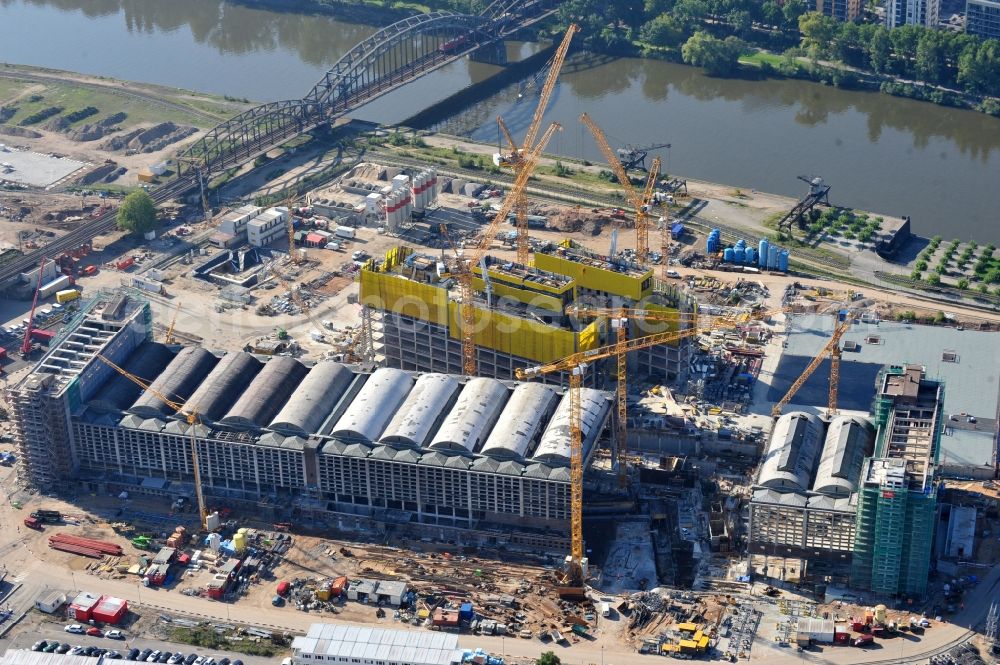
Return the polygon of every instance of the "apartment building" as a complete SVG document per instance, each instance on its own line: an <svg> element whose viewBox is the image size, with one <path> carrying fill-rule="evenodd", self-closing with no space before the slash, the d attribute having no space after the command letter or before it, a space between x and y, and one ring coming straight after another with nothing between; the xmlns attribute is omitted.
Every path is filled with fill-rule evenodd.
<svg viewBox="0 0 1000 665"><path fill-rule="evenodd" d="M1000 39L1000 0L967 0L965 29L968 34L972 34L987 39Z"/></svg>
<svg viewBox="0 0 1000 665"><path fill-rule="evenodd" d="M940 7L940 0L886 0L885 26L890 29L906 25L919 25L930 28L937 27L939 23Z"/></svg>
<svg viewBox="0 0 1000 665"><path fill-rule="evenodd" d="M287 235L287 222L289 211L286 207L277 207L268 209L249 220L246 225L247 239L250 245L256 247L261 247L269 245L279 237Z"/></svg>

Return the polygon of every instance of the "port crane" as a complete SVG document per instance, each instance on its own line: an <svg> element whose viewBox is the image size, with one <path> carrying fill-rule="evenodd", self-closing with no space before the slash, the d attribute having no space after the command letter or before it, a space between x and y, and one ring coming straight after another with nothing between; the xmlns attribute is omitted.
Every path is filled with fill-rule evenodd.
<svg viewBox="0 0 1000 665"><path fill-rule="evenodd" d="M612 149L603 132L585 112L580 117L581 122L586 125L593 135L601 151L625 190L627 197L635 210L636 250L638 264L647 265L649 251L648 234L648 214L651 204L654 187L658 176L661 163L659 157L655 157L648 172L645 187L641 194L635 190L626 171Z"/></svg>
<svg viewBox="0 0 1000 665"><path fill-rule="evenodd" d="M618 160L622 167L627 171L633 169L646 170L645 160L649 152L665 148L668 150L672 147L670 143L659 143L661 144L641 145L627 145L623 148L618 148L616 152Z"/></svg>
<svg viewBox="0 0 1000 665"><path fill-rule="evenodd" d="M461 303L463 373L473 377L477 372L477 360L475 340L476 318L474 301L473 278L473 270L485 256L503 221L516 205L524 190L542 152L555 132L562 128L558 123L552 123L528 152L519 155L520 165L517 169L514 183L501 205L500 209L481 235L477 244L463 259L458 261L457 268ZM484 282L489 277L484 274Z"/></svg>
<svg viewBox="0 0 1000 665"><path fill-rule="evenodd" d="M197 448L197 436L196 425L201 424L197 413L194 409L184 413L184 405L166 396L152 387L150 383L124 369L102 354L98 354L97 358L142 389L150 392L166 404L178 414L183 417L189 426L193 476L201 528L207 531L207 511L203 492Z"/></svg>
<svg viewBox="0 0 1000 665"><path fill-rule="evenodd" d="M833 415L838 414L837 399L839 385L840 363L842 352L840 342L843 336L850 328L856 315L853 311L846 311L841 313L830 339L821 351L815 356L789 388L785 395L773 406L771 415L775 418L780 416L784 408L819 366L829 353L831 360L830 377L828 393L828 414Z"/></svg>
<svg viewBox="0 0 1000 665"><path fill-rule="evenodd" d="M671 331L624 340L620 337L612 344L572 354L560 360L533 367L515 369L516 379L526 380L564 371L569 375L570 436L571 551L567 561L566 576L560 594L569 597L581 597L585 574L585 567L582 528L583 460L583 447L581 417L581 396L582 378L588 366L597 361L614 356L621 356L630 352L666 343L708 331L702 328L690 328L680 331ZM623 325L624 320L620 320L619 325Z"/></svg>
<svg viewBox="0 0 1000 665"><path fill-rule="evenodd" d="M540 93L540 97L531 122L520 146L513 138L501 116L497 117L498 126L509 145L510 152L504 153L502 149L494 156L494 163L498 166L504 166L512 169L516 178L525 167L528 155L533 148L558 77L566 57L572 38L579 28L576 24L570 24L560 44L555 51L547 76ZM515 201L517 263L528 265L530 246L527 219L527 194L522 189Z"/></svg>

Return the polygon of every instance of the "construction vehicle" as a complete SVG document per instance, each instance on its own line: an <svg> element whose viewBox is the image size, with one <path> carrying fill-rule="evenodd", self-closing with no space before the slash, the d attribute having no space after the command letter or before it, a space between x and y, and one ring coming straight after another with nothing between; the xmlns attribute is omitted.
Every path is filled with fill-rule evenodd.
<svg viewBox="0 0 1000 665"><path fill-rule="evenodd" d="M20 353L22 357L26 357L30 354L34 347L32 343L32 333L36 308L40 289L41 288L44 274L44 270L47 260L44 256L39 264L39 274L33 299L31 310L25 326L24 337L20 349Z"/></svg>
<svg viewBox="0 0 1000 665"><path fill-rule="evenodd" d="M527 154L519 154L520 165L517 169L515 180L497 214L482 233L477 244L468 255L458 261L457 268L461 300L463 371L469 377L477 374L477 361L475 339L476 320L473 284L473 267L478 265L489 249L503 221L511 211L526 187L531 174L541 153L555 132L562 128L556 123L552 123Z"/></svg>
<svg viewBox="0 0 1000 665"><path fill-rule="evenodd" d="M181 305L182 303L178 302L173 314L173 316L166 332L164 343L169 345L175 343L174 334L174 330Z"/></svg>
<svg viewBox="0 0 1000 665"><path fill-rule="evenodd" d="M152 540L149 536L141 535L136 537L131 540L131 544L136 548L142 550L150 550L153 545Z"/></svg>
<svg viewBox="0 0 1000 665"><path fill-rule="evenodd" d="M497 117L498 126L510 147L510 153L504 154L501 148L494 156L494 164L512 168L516 179L526 165L528 155L532 150L544 115L555 87L556 81L565 60L573 36L580 28L575 24L570 24L561 42L554 55L545 81L540 93L540 97L531 122L520 146L516 143L501 116ZM522 191L516 195L514 208L517 222L517 262L523 265L528 265L530 246L528 231L527 198L526 192ZM502 215L497 215L496 219L503 219L507 217L507 212Z"/></svg>
<svg viewBox="0 0 1000 665"><path fill-rule="evenodd" d="M635 211L636 249L636 257L639 264L645 266L648 261L649 252L648 233L648 214L652 201L653 192L660 168L660 159L655 157L648 173L644 190L640 195L634 188L628 175L609 144L603 132L590 118L587 114L583 113L580 117L581 122L586 125L593 135L600 149L625 190L627 196Z"/></svg>
<svg viewBox="0 0 1000 665"><path fill-rule="evenodd" d="M618 148L616 151L617 158L622 167L627 171L631 169L647 170L645 164L645 159L650 151L666 148L668 151L671 147L670 143L655 144L640 146L632 145L628 145L623 148Z"/></svg>
<svg viewBox="0 0 1000 665"><path fill-rule="evenodd" d="M692 328L684 330L659 333L623 341L586 351L578 352L559 360L534 367L516 369L515 374L518 381L540 377L551 373L566 372L569 376L570 434L571 551L566 560L565 575L558 589L559 595L564 598L584 598L587 561L584 557L582 529L583 451L581 416L581 391L583 375L590 364L603 359L662 344L707 331L700 328Z"/></svg>
<svg viewBox="0 0 1000 665"><path fill-rule="evenodd" d="M102 354L97 354L97 358L144 390L149 391L186 420L190 436L193 478L198 506L201 528L207 530L207 513L202 486L197 445L197 427L200 423L197 413L193 410L183 414L184 405L164 395L151 387L149 383L119 366Z"/></svg>
<svg viewBox="0 0 1000 665"><path fill-rule="evenodd" d="M51 510L38 510L31 513L30 516L38 520L43 523L58 523L63 520L63 516L59 511Z"/></svg>
<svg viewBox="0 0 1000 665"><path fill-rule="evenodd" d="M840 341L852 324L856 315L853 311L841 310L838 320L830 339L821 351L815 356L789 388L785 395L773 406L771 414L774 418L780 417L782 411L802 386L820 365L829 352L831 360L828 401L828 413L835 416L838 412L837 399L841 354Z"/></svg>

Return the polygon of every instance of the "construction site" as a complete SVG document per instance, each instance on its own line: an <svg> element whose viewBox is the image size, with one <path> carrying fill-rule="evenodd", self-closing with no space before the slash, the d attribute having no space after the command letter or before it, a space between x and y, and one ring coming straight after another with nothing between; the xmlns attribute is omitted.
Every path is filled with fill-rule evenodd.
<svg viewBox="0 0 1000 665"><path fill-rule="evenodd" d="M533 121L521 143L498 121L505 143L492 159L505 178L475 180L440 165L366 158L305 195L208 211L201 196L168 213L168 232L144 241L116 236L43 261L14 281L20 304L0 333L6 370L3 454L11 511L37 561L93 576L126 599L137 584L230 604L302 633L309 612L345 624L381 623L471 635L507 655L504 636L587 653L645 654L683 658L771 659L784 648L867 647L877 639L909 640L973 607L998 555L998 321L962 310L933 322L933 306L816 278L790 264L789 250L763 239L722 240L720 230L690 223L703 202L661 174L658 157L645 169L615 150L586 113L581 119L607 158L623 206L603 208L544 194L546 182L532 178L557 127L540 122L575 26L556 50ZM822 183L811 183L810 206L823 205Z"/></svg>

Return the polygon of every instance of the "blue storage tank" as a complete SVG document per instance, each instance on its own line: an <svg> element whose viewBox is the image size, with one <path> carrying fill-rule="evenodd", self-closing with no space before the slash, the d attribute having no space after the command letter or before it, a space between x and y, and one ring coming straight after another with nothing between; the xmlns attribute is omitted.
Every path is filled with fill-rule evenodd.
<svg viewBox="0 0 1000 665"><path fill-rule="evenodd" d="M773 245L769 247L768 253L767 268L771 270L776 270L778 266L778 262L779 248Z"/></svg>
<svg viewBox="0 0 1000 665"><path fill-rule="evenodd" d="M746 246L746 241L743 239L739 239L736 243L735 247L738 248L745 248Z"/></svg>
<svg viewBox="0 0 1000 665"><path fill-rule="evenodd" d="M733 263L734 261L735 251L732 247L728 247L724 249L723 258L724 262L729 263Z"/></svg>
<svg viewBox="0 0 1000 665"><path fill-rule="evenodd" d="M715 254L718 250L718 239L710 234L706 241L706 250L709 255Z"/></svg>
<svg viewBox="0 0 1000 665"><path fill-rule="evenodd" d="M756 250L752 247L747 247L745 250L745 264L755 264L757 261L757 257Z"/></svg>
<svg viewBox="0 0 1000 665"><path fill-rule="evenodd" d="M778 267L780 271L784 272L788 272L789 254L789 250L782 250L779 256L779 262Z"/></svg>
<svg viewBox="0 0 1000 665"><path fill-rule="evenodd" d="M733 248L734 262L742 265L745 261L745 247L738 244Z"/></svg>
<svg viewBox="0 0 1000 665"><path fill-rule="evenodd" d="M758 246L758 259L760 268L766 268L769 251L769 243L767 239L760 239Z"/></svg>

